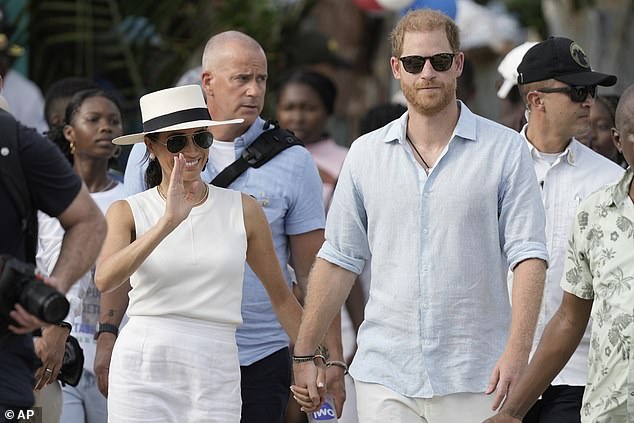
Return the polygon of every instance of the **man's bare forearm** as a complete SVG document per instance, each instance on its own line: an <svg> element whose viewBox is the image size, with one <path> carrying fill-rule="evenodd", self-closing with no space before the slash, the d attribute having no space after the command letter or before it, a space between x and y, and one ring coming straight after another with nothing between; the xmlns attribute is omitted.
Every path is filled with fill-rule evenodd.
<svg viewBox="0 0 634 423"><path fill-rule="evenodd" d="M513 281L512 302L512 320L507 349L522 354L529 355L532 347L534 334L543 295L546 271L546 263L540 259L529 259L523 261L517 265L514 271Z"/></svg>
<svg viewBox="0 0 634 423"><path fill-rule="evenodd" d="M301 355L312 354L318 343L328 334L328 342L336 342L333 338L338 338L340 344L341 335L340 310L350 290L356 276L355 274L339 267L322 259L317 259L310 275L308 286L308 292L298 338L295 347L295 353ZM335 345L335 350L340 350L341 346Z"/></svg>

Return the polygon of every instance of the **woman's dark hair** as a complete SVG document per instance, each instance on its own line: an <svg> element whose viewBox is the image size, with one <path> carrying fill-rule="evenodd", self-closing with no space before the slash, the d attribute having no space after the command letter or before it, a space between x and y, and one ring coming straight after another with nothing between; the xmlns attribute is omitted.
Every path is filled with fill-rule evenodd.
<svg viewBox="0 0 634 423"><path fill-rule="evenodd" d="M86 90L80 91L73 95L66 108L64 120L66 124L71 124L72 120L85 100L89 98L99 97L103 97L115 104L115 105L121 114L121 108L118 100L115 96L108 92L100 89L90 89Z"/></svg>
<svg viewBox="0 0 634 423"><path fill-rule="evenodd" d="M145 174L145 179L146 185L148 189L157 186L161 183L162 179L162 169L159 162L157 158L151 159L149 151L146 151L144 158L145 161L148 161L148 165ZM145 134L145 137L149 138L153 142L158 142L158 134L153 133Z"/></svg>
<svg viewBox="0 0 634 423"><path fill-rule="evenodd" d="M60 149L72 165L74 161L69 140L67 140L63 132L65 124L71 125L73 119L86 99L97 97L103 97L113 102L121 114L121 108L117 99L109 92L98 89L89 89L87 90L80 91L73 95L66 108L64 122L63 124L51 127L46 134L50 140L54 142Z"/></svg>
<svg viewBox="0 0 634 423"><path fill-rule="evenodd" d="M318 94L328 113L330 116L334 111L334 107L337 94L337 90L335 85L330 78L316 71L308 69L296 69L283 74L278 81L276 92L279 94L288 85L294 83L304 84L309 86Z"/></svg>

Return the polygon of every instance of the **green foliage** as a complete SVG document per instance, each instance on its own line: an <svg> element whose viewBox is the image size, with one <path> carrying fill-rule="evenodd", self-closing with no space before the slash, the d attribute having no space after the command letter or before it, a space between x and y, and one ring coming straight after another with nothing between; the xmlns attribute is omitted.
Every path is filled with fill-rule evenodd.
<svg viewBox="0 0 634 423"><path fill-rule="evenodd" d="M30 77L45 91L52 82L67 76L85 76L111 86L122 96L124 110L136 110L138 98L147 92L172 86L179 76L191 67L199 65L204 45L212 34L230 29L239 30L252 36L262 44L268 55L270 69L274 72L284 65L285 50L284 39L299 30L300 24L317 0L303 0L282 8L277 0L178 0L162 1L140 0L49 0L45 1L27 0L20 17L28 17Z"/></svg>

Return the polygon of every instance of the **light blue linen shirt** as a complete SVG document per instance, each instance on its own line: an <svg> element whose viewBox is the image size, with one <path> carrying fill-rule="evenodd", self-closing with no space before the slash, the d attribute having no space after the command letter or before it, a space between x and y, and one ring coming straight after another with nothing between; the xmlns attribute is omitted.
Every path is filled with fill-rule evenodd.
<svg viewBox="0 0 634 423"><path fill-rule="evenodd" d="M290 287L291 283L287 268L290 254L288 236L301 234L324 228L325 219L322 195L322 182L310 153L302 146L293 146L283 151L259 169L249 168L228 187L249 194L256 198L263 209L269 222L278 259ZM289 339L277 319L263 285L248 265L245 265L242 305L242 325L238 328L236 336L238 345L240 364L245 367L289 345ZM129 157L125 175L125 184L129 193L138 192L145 189L144 176L146 164L141 164L146 149L142 143L134 146ZM234 140L236 159L263 131L264 120L258 118L244 134ZM219 172L209 161L201 177L209 183Z"/></svg>
<svg viewBox="0 0 634 423"><path fill-rule="evenodd" d="M510 309L506 279L507 269L530 257L547 260L544 209L528 149L518 133L474 114L461 102L461 114L450 141L428 177L416 161L406 140L407 113L384 127L363 136L353 143L341 172L327 219L325 242L318 257L358 274L371 255L371 287L364 320L358 335L358 349L350 371L354 378L365 382L381 384L405 396L427 398L461 392L483 392L495 363L505 346L510 325Z"/></svg>

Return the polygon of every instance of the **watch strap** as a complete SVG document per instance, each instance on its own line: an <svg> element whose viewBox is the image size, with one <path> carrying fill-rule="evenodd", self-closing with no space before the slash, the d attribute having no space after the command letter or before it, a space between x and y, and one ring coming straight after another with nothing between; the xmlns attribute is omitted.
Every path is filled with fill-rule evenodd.
<svg viewBox="0 0 634 423"><path fill-rule="evenodd" d="M97 340L100 334L106 332L114 334L116 338L117 337L119 332L119 328L115 325L107 323L103 323L99 322L97 326L97 329L94 336L94 340Z"/></svg>

